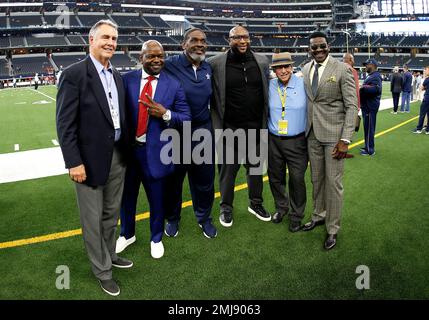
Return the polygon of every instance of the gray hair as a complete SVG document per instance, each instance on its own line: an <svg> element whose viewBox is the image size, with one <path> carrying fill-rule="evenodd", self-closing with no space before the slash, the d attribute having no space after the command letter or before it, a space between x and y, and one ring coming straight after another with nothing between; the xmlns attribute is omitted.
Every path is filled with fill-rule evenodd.
<svg viewBox="0 0 429 320"><path fill-rule="evenodd" d="M393 68L393 72L396 73L400 72L399 71L399 67L397 66L396 66Z"/></svg>
<svg viewBox="0 0 429 320"><path fill-rule="evenodd" d="M156 40L149 40L145 41L142 45L141 52L145 51L147 48L149 44L153 43L157 44L163 51L163 47L161 43Z"/></svg>
<svg viewBox="0 0 429 320"><path fill-rule="evenodd" d="M105 19L104 20L100 20L93 25L89 32L89 37L94 37L98 29L101 25L108 25L115 29L117 32L118 30L118 25L111 21L112 20Z"/></svg>

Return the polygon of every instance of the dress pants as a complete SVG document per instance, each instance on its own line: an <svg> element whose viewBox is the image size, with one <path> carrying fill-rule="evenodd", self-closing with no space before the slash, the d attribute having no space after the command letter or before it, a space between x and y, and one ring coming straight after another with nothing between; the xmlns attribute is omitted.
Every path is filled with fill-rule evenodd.
<svg viewBox="0 0 429 320"><path fill-rule="evenodd" d="M232 145L228 145L223 142L221 147L223 148L223 162L218 166L219 170L219 177L221 200L220 202L221 212L226 211L232 211L233 207L234 194L235 180L242 163L246 169L246 175L248 187L248 196L251 205L261 205L263 202L262 194L263 190L263 179L262 174L250 174L250 168L259 168L259 164L251 164L248 158L249 152L255 152L249 150L249 142L246 147L247 154L241 154L237 141ZM226 163L227 154L234 154L234 160L232 164ZM259 151L260 145L261 144L257 143L252 147Z"/></svg>
<svg viewBox="0 0 429 320"><path fill-rule="evenodd" d="M332 157L332 152L337 142L321 142L316 138L312 128L308 137L308 148L313 188L313 201L314 209L312 219L314 221L319 221L325 219L327 232L330 234L337 234L340 228L340 221L342 212L343 200L343 188L342 179L344 171L344 159L339 160Z"/></svg>
<svg viewBox="0 0 429 320"><path fill-rule="evenodd" d="M364 128L364 132L365 148L369 154L373 154L375 151L375 140L374 135L375 137L376 119L378 111L379 110L371 110L361 109L362 111Z"/></svg>
<svg viewBox="0 0 429 320"><path fill-rule="evenodd" d="M116 244L116 238L115 234L118 221L126 167L121 158L120 152L115 148L113 154L111 167L108 179L104 186L91 187L84 184L75 183L78 204L79 208L84 242L94 275L101 280L108 280L112 278L112 262L118 258L115 252Z"/></svg>
<svg viewBox="0 0 429 320"><path fill-rule="evenodd" d="M134 147L134 158L128 166L126 171L124 189L120 213L121 219L121 235L128 239L135 235L135 220L137 200L141 183L143 184L149 204L150 212L150 221L151 241L156 243L161 241L164 228L165 196L166 196L165 185L166 178L156 179L150 176L149 165L147 159L147 155L146 144Z"/></svg>
<svg viewBox="0 0 429 320"><path fill-rule="evenodd" d="M306 193L305 174L308 164L308 159L307 142L304 134L293 137L283 137L270 134L269 139L268 174L270 187L275 203L276 212L286 214L291 209L289 215L290 220L300 222L304 216L306 203ZM289 191L289 196L286 190L286 167L289 172L289 179L288 183Z"/></svg>
<svg viewBox="0 0 429 320"><path fill-rule="evenodd" d="M400 93L392 93L393 103L393 111L396 112L398 111L399 103Z"/></svg>
<svg viewBox="0 0 429 320"><path fill-rule="evenodd" d="M198 223L201 224L211 220L211 212L214 200L214 181L215 177L214 154L214 143L212 126L210 121L202 125L192 127L192 134L195 130L202 129L212 132L212 140L208 147L211 151L210 161L208 163L196 164L193 158L190 164L184 164L176 165L174 173L167 178L166 189L167 187L168 200L166 204L166 218L171 223L178 223L181 217L182 197L183 184L186 174L188 175L189 186L191 193L193 208ZM203 142L200 143L191 141L191 149L193 152L196 147L203 148Z"/></svg>
<svg viewBox="0 0 429 320"><path fill-rule="evenodd" d="M420 108L420 112L419 119L417 127L418 130L422 130L424 123L425 116L427 115L429 120L429 101L423 101L421 104ZM428 127L426 130L429 131Z"/></svg>

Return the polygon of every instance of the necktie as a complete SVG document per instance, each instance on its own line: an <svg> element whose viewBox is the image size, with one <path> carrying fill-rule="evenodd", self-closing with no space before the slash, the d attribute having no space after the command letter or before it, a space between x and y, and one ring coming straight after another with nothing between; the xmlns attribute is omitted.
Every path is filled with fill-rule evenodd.
<svg viewBox="0 0 429 320"><path fill-rule="evenodd" d="M318 70L321 65L319 64L315 64L314 67L315 68L313 77L312 82L312 89L313 97L315 97L317 92L318 87L318 83L319 79Z"/></svg>
<svg viewBox="0 0 429 320"><path fill-rule="evenodd" d="M150 77L146 77L147 81L142 90L139 99L139 103L138 120L136 136L139 137L146 133L147 129L148 119L148 108L141 102L143 101L149 103L149 99L146 96L147 93L151 98L152 96L152 87L151 82L156 79L154 76L148 76Z"/></svg>

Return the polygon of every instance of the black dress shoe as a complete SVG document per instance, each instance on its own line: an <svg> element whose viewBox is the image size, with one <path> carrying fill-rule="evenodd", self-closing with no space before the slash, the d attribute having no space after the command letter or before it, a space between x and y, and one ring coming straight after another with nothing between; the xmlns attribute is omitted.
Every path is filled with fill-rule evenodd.
<svg viewBox="0 0 429 320"><path fill-rule="evenodd" d="M280 223L285 215L287 214L285 213L281 213L277 212L273 215L272 220L272 222L275 223Z"/></svg>
<svg viewBox="0 0 429 320"><path fill-rule="evenodd" d="M327 238L324 244L324 248L327 250L329 250L333 248L336 244L337 235L335 234L328 234Z"/></svg>
<svg viewBox="0 0 429 320"><path fill-rule="evenodd" d="M316 221L312 220L311 221L305 224L302 229L304 231L309 231L313 230L316 226L324 225L325 224L325 220Z"/></svg>
<svg viewBox="0 0 429 320"><path fill-rule="evenodd" d="M290 221L289 224L289 231L292 232L296 232L302 229L302 226L300 222L296 221Z"/></svg>

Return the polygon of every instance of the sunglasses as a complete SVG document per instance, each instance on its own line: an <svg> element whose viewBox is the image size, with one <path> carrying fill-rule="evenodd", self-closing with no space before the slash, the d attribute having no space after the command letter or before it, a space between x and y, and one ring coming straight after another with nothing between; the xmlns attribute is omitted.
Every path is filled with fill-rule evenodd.
<svg viewBox="0 0 429 320"><path fill-rule="evenodd" d="M327 44L325 43L323 43L319 45L312 45L310 46L311 50L315 51L316 50L319 48L323 50L327 48Z"/></svg>
<svg viewBox="0 0 429 320"><path fill-rule="evenodd" d="M229 38L234 40L237 41L242 39L244 40L248 40L251 38L247 35L237 35L233 36L229 37Z"/></svg>

